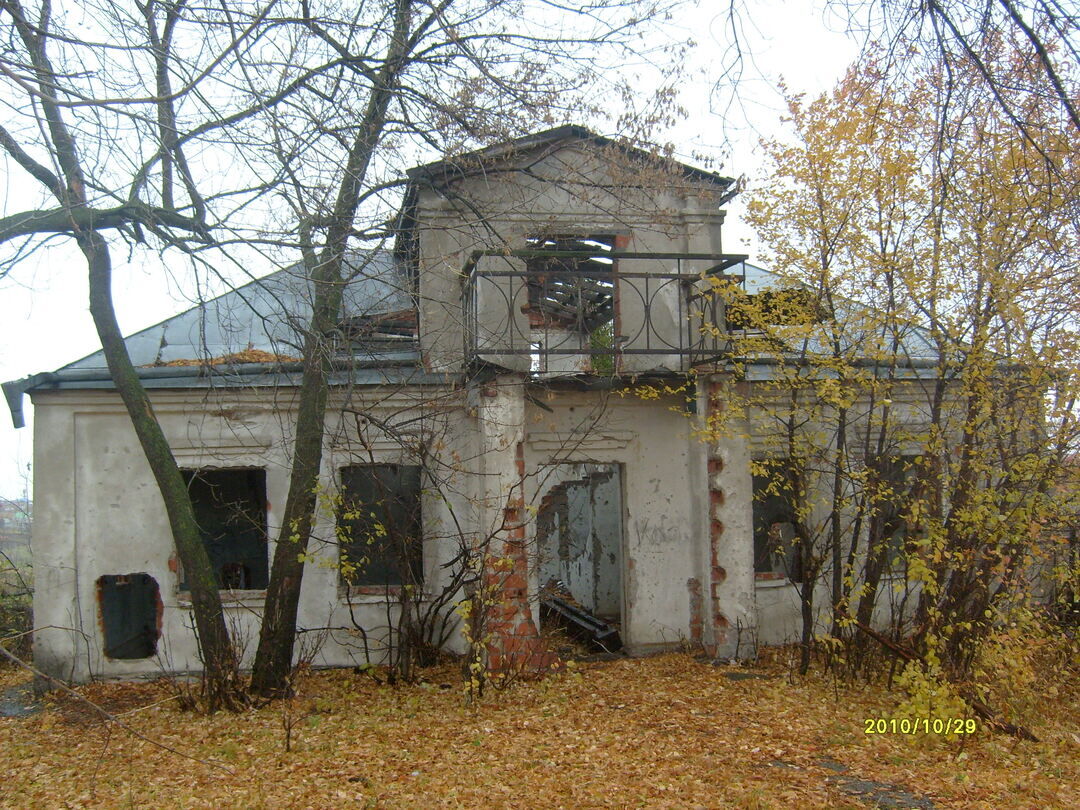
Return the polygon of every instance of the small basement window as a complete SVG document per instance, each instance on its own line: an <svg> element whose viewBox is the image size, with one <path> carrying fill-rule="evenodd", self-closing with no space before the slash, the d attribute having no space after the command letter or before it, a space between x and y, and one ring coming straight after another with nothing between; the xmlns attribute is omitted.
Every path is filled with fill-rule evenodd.
<svg viewBox="0 0 1080 810"><path fill-rule="evenodd" d="M147 573L130 573L121 575L104 575L97 579L97 595L104 640L104 652L107 657L118 660L138 660L154 656L157 651L157 643L160 633L160 620L162 605L157 581Z"/></svg>
<svg viewBox="0 0 1080 810"><path fill-rule="evenodd" d="M341 471L341 502L338 515L337 529L340 552L340 575L342 583L380 592L406 585L420 585L423 581L423 555L421 523L421 467L413 465L376 464L344 467Z"/></svg>
<svg viewBox="0 0 1080 810"><path fill-rule="evenodd" d="M202 469L183 471L202 538L220 587L229 590L264 590L268 584L268 565L265 469ZM187 590L187 581L181 581L181 590Z"/></svg>
<svg viewBox="0 0 1080 810"><path fill-rule="evenodd" d="M796 529L797 517L788 490L787 459L777 459L766 462L755 462L762 472L753 476L753 512L755 573L759 579L787 579L796 583L802 580L801 556Z"/></svg>

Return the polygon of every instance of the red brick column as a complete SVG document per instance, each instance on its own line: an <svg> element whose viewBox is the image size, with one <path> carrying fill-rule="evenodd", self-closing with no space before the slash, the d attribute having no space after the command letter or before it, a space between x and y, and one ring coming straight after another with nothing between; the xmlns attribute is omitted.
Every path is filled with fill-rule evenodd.
<svg viewBox="0 0 1080 810"><path fill-rule="evenodd" d="M523 492L525 469L523 444L519 442L516 448L516 462L519 484L516 495L509 499L503 511L503 530L492 551L485 575L485 590L491 603L487 617L487 649L489 671L507 673L538 673L550 669L558 658L545 647L533 619L528 590L528 558L526 546L525 518L526 514Z"/></svg>
<svg viewBox="0 0 1080 810"><path fill-rule="evenodd" d="M723 460L717 451L715 443L710 442L707 466L709 493L710 587L709 595L711 608L712 634L713 642L705 646L709 655L715 655L718 647L726 643L729 624L728 620L719 609L719 591L728 574L719 559L720 540L725 528L721 516L725 500L725 493L716 483L717 474L723 470ZM708 407L710 422L712 417L722 406L722 385L712 381L709 385Z"/></svg>

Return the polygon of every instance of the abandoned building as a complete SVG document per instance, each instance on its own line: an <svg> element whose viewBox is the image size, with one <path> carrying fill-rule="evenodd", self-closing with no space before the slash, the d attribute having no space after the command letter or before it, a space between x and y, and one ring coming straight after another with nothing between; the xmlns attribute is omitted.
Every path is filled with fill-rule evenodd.
<svg viewBox="0 0 1080 810"><path fill-rule="evenodd" d="M718 656L748 655L756 644L793 640L799 628L798 574L770 535L784 530L765 497L755 502L751 459L771 452L751 413L729 437L702 440L695 426L725 403L725 391L768 375L767 362L736 379L725 365L724 307L709 280L727 276L765 287L769 276L723 248L723 206L737 190L731 178L649 156L577 127L565 126L462 157L412 169L395 246L352 255L334 361L317 526L308 550L300 604L301 651L320 665L379 663L408 593L418 605L440 604L425 632L447 648L462 650L460 603L476 582L498 582L488 629L492 656L534 653L549 611L570 611L634 655L690 643ZM188 598L158 491L99 351L58 370L4 385L17 426L25 393L35 404L34 487L35 661L47 672L76 680L200 669ZM286 493L303 328L310 310L310 287L300 270L288 267L128 337L127 345L190 490L235 638L251 656ZM487 575L463 586L462 560L480 547Z"/></svg>

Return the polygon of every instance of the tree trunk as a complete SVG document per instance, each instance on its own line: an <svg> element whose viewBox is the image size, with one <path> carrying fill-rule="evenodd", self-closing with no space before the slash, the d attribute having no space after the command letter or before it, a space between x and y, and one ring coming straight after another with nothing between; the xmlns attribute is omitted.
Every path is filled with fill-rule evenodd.
<svg viewBox="0 0 1080 810"><path fill-rule="evenodd" d="M835 458L833 472L829 546L830 547L831 579L832 623L830 633L835 639L840 639L843 634L842 614L846 612L844 589L844 571L842 565L842 515L844 506L843 491L843 474L847 451L846 444L847 418L848 413L847 408L841 407L838 412Z"/></svg>
<svg viewBox="0 0 1080 810"><path fill-rule="evenodd" d="M84 231L76 237L88 264L90 309L113 382L124 403L161 494L191 597L200 653L203 660L208 710L240 708L237 672L238 662L225 623L216 579L197 525L189 494L146 392L130 359L114 311L111 289L111 259L107 242L98 231Z"/></svg>
<svg viewBox="0 0 1080 810"><path fill-rule="evenodd" d="M275 551L251 685L252 692L265 696L281 696L287 692L296 633L296 622L304 565L302 559L314 521L328 392L328 379L332 364L326 338L337 325L344 288L343 268L348 241L371 159L384 131L387 111L400 75L405 68L412 0L396 0L393 34L382 69L374 85L349 154L328 227L325 246L317 266L309 268L314 283L312 319L304 347L304 366L298 407L292 471L282 526Z"/></svg>
<svg viewBox="0 0 1080 810"><path fill-rule="evenodd" d="M799 675L805 675L809 670L814 637L814 591L816 583L816 570L813 577L809 576L807 569L804 569L804 579L799 588L801 616L801 630Z"/></svg>
<svg viewBox="0 0 1080 810"><path fill-rule="evenodd" d="M342 284L339 277L334 281L324 278L315 279L312 323L304 346L304 367L300 391L290 484L281 528L273 560L259 642L252 674L251 690L266 697L283 696L287 690L295 640L299 595L304 569L303 555L312 529L317 498L318 475L322 459L322 448L331 361L324 337L336 323L342 295Z"/></svg>

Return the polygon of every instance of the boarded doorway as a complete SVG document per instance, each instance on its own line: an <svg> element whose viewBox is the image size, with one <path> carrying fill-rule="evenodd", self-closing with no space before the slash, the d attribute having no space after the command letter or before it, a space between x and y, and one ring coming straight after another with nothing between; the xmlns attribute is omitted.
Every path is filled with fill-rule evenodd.
<svg viewBox="0 0 1080 810"><path fill-rule="evenodd" d="M541 495L536 524L539 582L543 590L559 594L588 614L618 630L622 623L622 579L623 515L620 465L613 463L550 464L540 470Z"/></svg>

